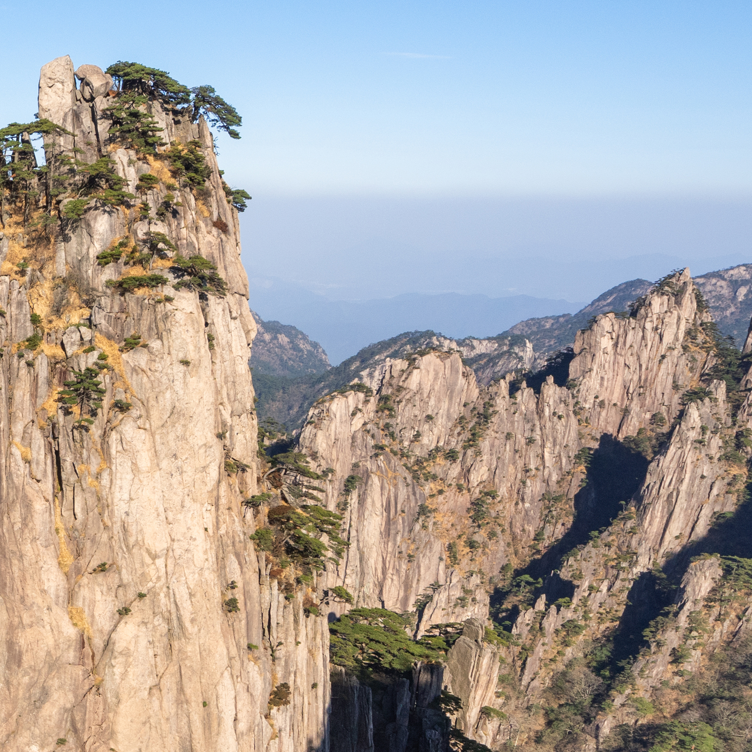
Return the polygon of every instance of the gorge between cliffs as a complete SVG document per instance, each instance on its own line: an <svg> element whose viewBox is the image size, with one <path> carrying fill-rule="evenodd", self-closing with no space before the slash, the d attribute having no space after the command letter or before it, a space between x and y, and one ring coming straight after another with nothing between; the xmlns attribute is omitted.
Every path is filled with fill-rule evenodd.
<svg viewBox="0 0 752 752"><path fill-rule="evenodd" d="M426 752L502 750L747 750L752 748L752 535L748 471L752 451L751 340L739 351L719 332L706 299L686 269L670 273L621 311L598 313L576 335L572 345L537 364L529 339L498 351L492 342L460 343L439 336L381 353L339 387L317 397L294 434L259 426L250 361L256 327L241 259L238 214L244 195L226 185L215 156L212 122L159 70L75 66L64 56L42 68L37 120L3 129L0 291L0 749L21 752ZM33 151L36 137L43 139L44 160Z"/></svg>

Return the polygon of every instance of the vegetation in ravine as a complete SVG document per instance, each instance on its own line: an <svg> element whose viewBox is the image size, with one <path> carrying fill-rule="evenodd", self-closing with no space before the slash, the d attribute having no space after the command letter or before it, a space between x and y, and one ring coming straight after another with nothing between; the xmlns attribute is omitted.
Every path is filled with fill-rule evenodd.
<svg viewBox="0 0 752 752"><path fill-rule="evenodd" d="M407 631L411 625L410 618L385 609L354 608L330 625L330 646L332 663L361 672L391 672L402 674L410 672L415 662L437 662L444 658L449 647L444 637L436 636L413 640Z"/></svg>

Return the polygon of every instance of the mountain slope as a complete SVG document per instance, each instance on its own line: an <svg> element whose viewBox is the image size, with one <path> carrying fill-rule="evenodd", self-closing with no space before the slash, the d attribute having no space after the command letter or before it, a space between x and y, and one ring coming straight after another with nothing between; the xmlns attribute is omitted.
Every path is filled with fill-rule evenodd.
<svg viewBox="0 0 752 752"><path fill-rule="evenodd" d="M752 564L723 559L732 530L745 517L750 399L739 380L747 368L714 332L709 311L686 271L663 280L625 316L601 313L577 338L565 373L531 388L507 378L483 387L456 353L434 351L380 361L360 374L364 386L329 395L312 406L298 445L326 477L324 504L344 514L349 551L328 581L347 590L360 618L373 619L377 607L412 613L415 637L446 633L448 642L435 644L447 669L435 676L407 679L414 693L426 680L427 699L401 718L391 711L402 686L389 670L377 682L343 651L349 632L338 629L335 659L346 670L334 696L333 717L342 721L342 706L366 695L375 741L385 723L405 728L405 734L440 733L430 708L442 707L455 724L458 748L472 749L465 737L499 750L509 743L536 750L622 748L618 729L640 726L645 740L702 732L660 702L666 691L686 692L686 666L698 667L748 634L744 600L717 596L729 588L741 594L752 588L746 578L735 585L728 575ZM336 615L349 611L345 602L329 606ZM333 737L331 750L351 749ZM731 550L742 556L752 554L748 545ZM441 687L456 704L441 704ZM712 556L703 563L692 560L696 552Z"/></svg>
<svg viewBox="0 0 752 752"><path fill-rule="evenodd" d="M310 374L317 375L329 369L331 365L323 348L294 326L285 325L275 321L264 321L257 315L252 312L257 328L250 365L257 373L280 377L293 378Z"/></svg>
<svg viewBox="0 0 752 752"><path fill-rule="evenodd" d="M652 285L644 280L631 280L608 290L577 313L522 321L503 334L487 338L468 338L456 340L429 332L404 334L366 348L334 369L326 376L308 375L295 378L278 378L264 370L256 374L255 382L259 398L259 414L262 419L271 418L294 429L300 426L307 411L316 399L343 386L358 377L358 373L385 357L392 357L429 346L460 352L481 383L485 384L514 370L534 370L543 366L549 356L573 344L578 331L587 327L593 317L610 311L619 312L627 311L633 302L648 292ZM698 288L709 295L707 303L723 334L734 336L739 347L744 341L752 311L752 297L748 294L752 284L752 265L746 265L704 275L695 279Z"/></svg>
<svg viewBox="0 0 752 752"><path fill-rule="evenodd" d="M536 353L543 355L556 351L573 343L577 331L585 327L592 316L611 311L626 311L631 303L649 290L652 284L645 280L632 280L610 289L576 314L529 319L514 326L505 333L527 337L532 343ZM732 336L737 347L741 347L746 337L750 318L752 314L752 264L746 264L723 270L709 273L694 278L695 283L704 296L723 335Z"/></svg>
<svg viewBox="0 0 752 752"><path fill-rule="evenodd" d="M718 271L705 274L696 278L695 281L713 312L714 319L723 333L733 337L737 347L741 347L745 340L749 326L749 320L752 315L752 264L745 264Z"/></svg>
<svg viewBox="0 0 752 752"><path fill-rule="evenodd" d="M578 331L586 326L592 317L610 311L626 311L631 303L649 290L652 284L645 280L638 279L623 283L607 291L575 314L529 319L521 322L510 328L505 334L523 336L530 340L536 352L543 355L559 350L572 344Z"/></svg>
<svg viewBox="0 0 752 752"><path fill-rule="evenodd" d="M535 362L532 349L527 341L520 337L500 337L483 340L468 338L456 341L430 331L422 332L410 332L372 345L322 374L291 378L278 377L254 371L254 382L258 395L258 413L260 420L272 419L294 430L300 426L314 401L360 378L362 372L388 359L403 357L426 350L452 351L459 353L475 366L481 379L488 381L512 370L532 368Z"/></svg>

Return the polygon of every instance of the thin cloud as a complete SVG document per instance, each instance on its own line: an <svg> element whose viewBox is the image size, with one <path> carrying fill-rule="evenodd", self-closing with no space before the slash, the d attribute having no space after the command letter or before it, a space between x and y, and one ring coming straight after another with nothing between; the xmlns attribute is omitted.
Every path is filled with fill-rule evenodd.
<svg viewBox="0 0 752 752"><path fill-rule="evenodd" d="M451 56L427 54L408 52L386 52L385 55L390 56L407 58L418 59L451 59Z"/></svg>

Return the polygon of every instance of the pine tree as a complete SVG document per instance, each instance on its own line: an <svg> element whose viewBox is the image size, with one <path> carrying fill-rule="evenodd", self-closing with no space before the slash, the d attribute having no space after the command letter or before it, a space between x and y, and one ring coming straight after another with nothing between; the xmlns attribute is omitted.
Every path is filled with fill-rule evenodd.
<svg viewBox="0 0 752 752"><path fill-rule="evenodd" d="M76 427L88 430L88 426L94 423L94 419L102 405L101 398L107 392L102 386L102 382L98 379L99 371L93 367L87 367L82 371L71 370L75 378L64 382L65 389L60 390L58 400L68 408L79 406L79 417L75 424Z"/></svg>
<svg viewBox="0 0 752 752"><path fill-rule="evenodd" d="M240 135L235 128L242 126L242 119L235 108L230 105L216 93L214 87L207 85L191 88L192 100L192 121L196 122L202 114L209 125L227 133L234 139L239 139Z"/></svg>

